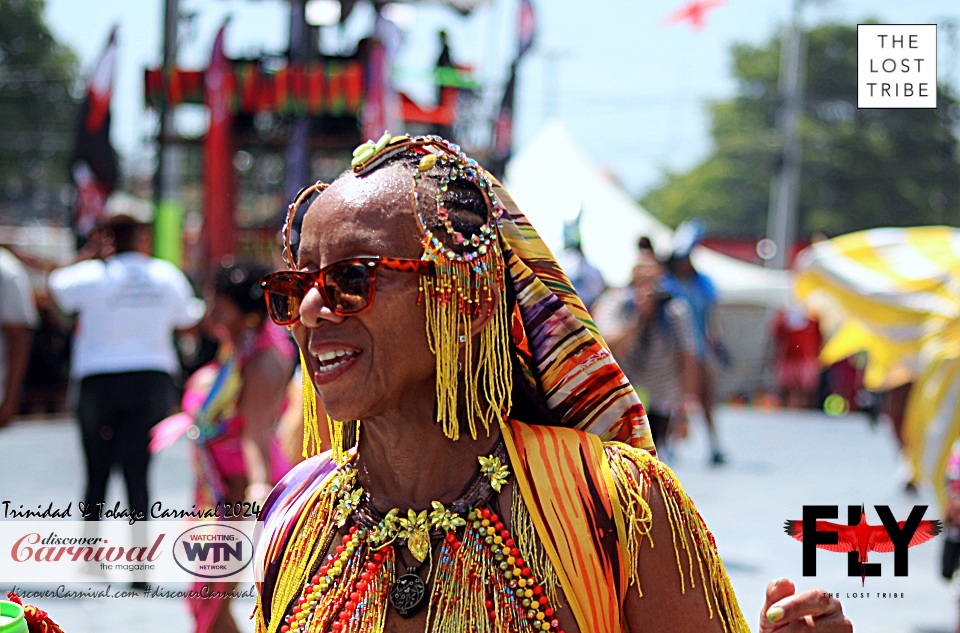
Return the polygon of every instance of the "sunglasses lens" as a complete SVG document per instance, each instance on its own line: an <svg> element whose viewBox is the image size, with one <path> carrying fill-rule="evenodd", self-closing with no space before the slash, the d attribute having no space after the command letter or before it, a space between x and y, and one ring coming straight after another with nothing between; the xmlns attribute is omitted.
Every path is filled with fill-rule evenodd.
<svg viewBox="0 0 960 633"><path fill-rule="evenodd" d="M370 267L366 264L356 263L344 263L331 266L324 276L323 283L327 301L339 314L351 314L364 309L367 305L369 300L371 285Z"/></svg>
<svg viewBox="0 0 960 633"><path fill-rule="evenodd" d="M292 274L281 273L270 276L265 288L268 298L268 309L272 319L279 324L289 324L296 321L299 316L299 308L305 293L306 285L302 279Z"/></svg>

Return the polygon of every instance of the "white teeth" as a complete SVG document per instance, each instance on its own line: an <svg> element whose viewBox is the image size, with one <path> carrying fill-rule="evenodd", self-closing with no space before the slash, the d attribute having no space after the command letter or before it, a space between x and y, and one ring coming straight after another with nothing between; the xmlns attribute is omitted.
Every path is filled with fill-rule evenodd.
<svg viewBox="0 0 960 633"><path fill-rule="evenodd" d="M343 360L330 364L321 364L318 369L318 373L323 374L329 373L335 370L347 362L347 360Z"/></svg>
<svg viewBox="0 0 960 633"><path fill-rule="evenodd" d="M319 370L323 373L331 371L339 366L359 353L359 351L353 350L338 349L320 353L316 357L320 365Z"/></svg>

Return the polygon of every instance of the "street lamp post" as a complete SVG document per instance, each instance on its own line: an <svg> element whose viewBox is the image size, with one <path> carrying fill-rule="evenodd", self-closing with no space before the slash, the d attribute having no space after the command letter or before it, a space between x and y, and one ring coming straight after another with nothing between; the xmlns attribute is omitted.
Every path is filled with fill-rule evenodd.
<svg viewBox="0 0 960 633"><path fill-rule="evenodd" d="M794 0L791 22L782 41L779 90L781 101L777 117L777 121L782 144L778 169L771 186L767 225L767 237L776 244L776 252L767 263L769 267L784 269L789 266L789 250L796 237L801 166L801 147L798 126L803 107L803 64L805 44L801 20L801 13L804 0Z"/></svg>

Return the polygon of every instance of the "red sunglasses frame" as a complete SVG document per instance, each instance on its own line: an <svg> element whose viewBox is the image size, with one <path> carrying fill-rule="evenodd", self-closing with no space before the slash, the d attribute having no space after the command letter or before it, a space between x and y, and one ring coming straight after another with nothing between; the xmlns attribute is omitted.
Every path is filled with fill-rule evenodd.
<svg viewBox="0 0 960 633"><path fill-rule="evenodd" d="M275 272L267 275L261 279L260 283L271 319L277 324L283 326L291 325L300 320L299 309L297 316L291 320L280 320L275 316L271 307L270 296L271 292L288 296L296 296L271 290L270 286L279 283L284 283L291 278L299 280L303 285L303 295L298 298L301 303L311 288L317 287L328 306L337 316L353 316L363 313L373 305L376 292L376 272L381 268L388 270L421 274L433 273L434 269L432 262L425 260L404 259L375 256L364 256L340 260L315 271L298 271L292 270ZM329 304L329 298L326 293L326 288L323 278L332 268L346 264L360 264L364 265L370 279L369 292L365 306L356 311L344 311Z"/></svg>

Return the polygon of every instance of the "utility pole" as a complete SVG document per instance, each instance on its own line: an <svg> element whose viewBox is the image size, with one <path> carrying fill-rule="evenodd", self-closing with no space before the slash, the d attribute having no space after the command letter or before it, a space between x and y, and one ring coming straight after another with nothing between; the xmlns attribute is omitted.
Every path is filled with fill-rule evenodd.
<svg viewBox="0 0 960 633"><path fill-rule="evenodd" d="M179 198L180 176L183 149L169 140L175 134L174 109L167 101L170 72L176 67L179 21L179 0L164 0L164 32L162 58L163 68L163 89L161 101L158 146L159 157L156 179L155 255L180 266L181 254L181 231L183 216L183 207Z"/></svg>
<svg viewBox="0 0 960 633"><path fill-rule="evenodd" d="M803 96L805 44L801 16L803 0L794 0L791 22L782 40L779 88L781 104L776 118L782 143L781 156L771 189L767 226L767 237L776 244L776 254L766 263L769 267L784 269L789 265L789 251L796 237L797 227L799 190L801 170L801 148L798 130L798 124L803 108Z"/></svg>
<svg viewBox="0 0 960 633"><path fill-rule="evenodd" d="M310 177L310 117L304 114L298 114L292 123L290 137L286 153L286 164L284 190L288 201L293 199L301 188L307 185ZM290 39L288 63L291 65L306 64L312 56L310 32L305 16L306 0L290 0Z"/></svg>
<svg viewBox="0 0 960 633"><path fill-rule="evenodd" d="M560 95L560 72L559 61L570 56L571 51L560 49L549 49L542 52L544 64L543 77L544 97L543 120L548 121L559 116Z"/></svg>

